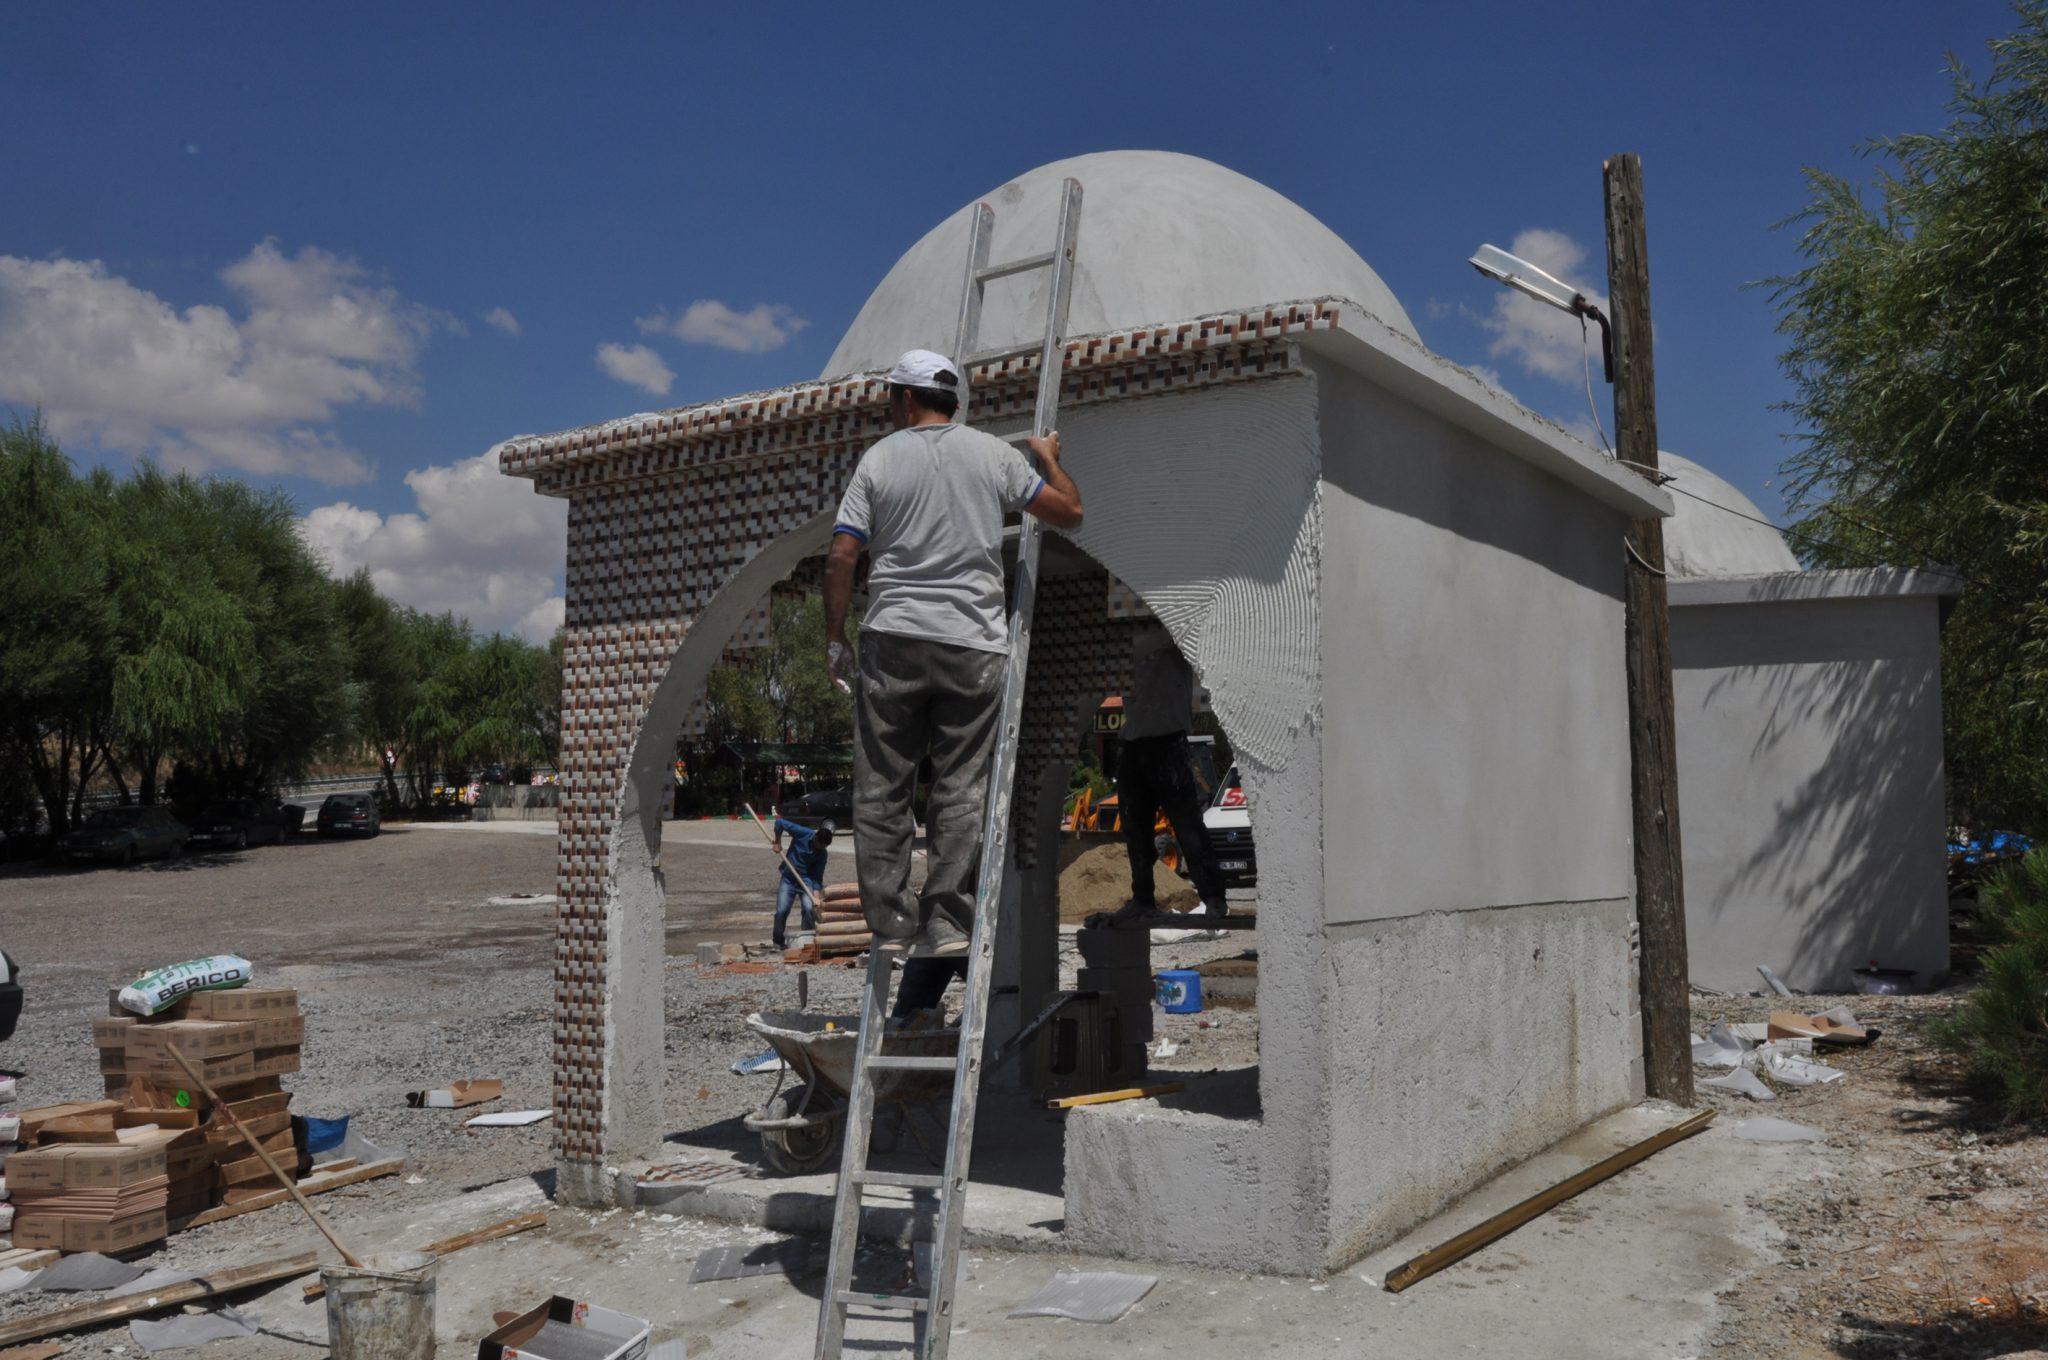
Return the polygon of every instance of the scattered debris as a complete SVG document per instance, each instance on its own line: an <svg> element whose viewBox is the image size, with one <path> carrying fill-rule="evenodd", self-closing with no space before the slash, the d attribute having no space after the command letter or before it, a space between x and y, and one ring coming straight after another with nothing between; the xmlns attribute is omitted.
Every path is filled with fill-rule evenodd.
<svg viewBox="0 0 2048 1360"><path fill-rule="evenodd" d="M317 1256L310 1251L293 1256L210 1273L157 1293L87 1302L53 1311L0 1323L0 1347L179 1307L187 1303L309 1273L317 1267Z"/></svg>
<svg viewBox="0 0 2048 1360"><path fill-rule="evenodd" d="M1783 1045L1796 1041L1773 1041L1760 1046L1755 1052L1762 1071L1779 1084L1802 1087L1823 1084L1843 1079L1846 1074L1824 1063L1814 1061Z"/></svg>
<svg viewBox="0 0 2048 1360"><path fill-rule="evenodd" d="M518 1216L431 1243L419 1249L421 1254L437 1259L480 1243L503 1238L546 1226L548 1213L544 1210L535 1210ZM325 1280L307 1283L304 1290L305 1301L311 1302L326 1293Z"/></svg>
<svg viewBox="0 0 2048 1360"><path fill-rule="evenodd" d="M253 1321L230 1307L218 1311L187 1314L160 1321L137 1319L130 1322L129 1335L145 1351L151 1353L194 1347L216 1340L255 1335L259 1329Z"/></svg>
<svg viewBox="0 0 2048 1360"><path fill-rule="evenodd" d="M518 1110L495 1112L476 1116L465 1121L465 1127L523 1127L541 1122L551 1117L551 1110Z"/></svg>
<svg viewBox="0 0 2048 1360"><path fill-rule="evenodd" d="M1153 1056L1162 1059L1171 1058L1177 1056L1180 1047L1178 1043L1162 1038L1158 1043Z"/></svg>
<svg viewBox="0 0 2048 1360"><path fill-rule="evenodd" d="M1767 966L1759 964L1756 969L1775 993L1780 996L1789 997L1793 995L1791 989Z"/></svg>
<svg viewBox="0 0 2048 1360"><path fill-rule="evenodd" d="M1712 1067L1735 1067L1741 1065L1747 1047L1731 1030L1725 1022L1716 1025L1704 1041L1696 1035L1692 1036L1691 1054L1694 1065Z"/></svg>
<svg viewBox="0 0 2048 1360"><path fill-rule="evenodd" d="M1789 1011L1773 1011L1768 1018L1768 1035L1770 1039L1793 1038L1809 1038L1816 1042L1852 1046L1865 1046L1880 1037L1881 1031L1862 1027L1845 1007L1837 1007L1817 1015L1811 1016Z"/></svg>
<svg viewBox="0 0 2048 1360"><path fill-rule="evenodd" d="M750 1057L735 1061L730 1068L733 1073L741 1076L784 1071L788 1064L772 1049Z"/></svg>
<svg viewBox="0 0 2048 1360"><path fill-rule="evenodd" d="M498 1079L468 1079L455 1081L447 1087L406 1093L406 1100L409 1107L438 1109L459 1108L495 1100L503 1095L503 1082Z"/></svg>
<svg viewBox="0 0 2048 1360"><path fill-rule="evenodd" d="M558 895L545 893L513 893L503 895L493 896L487 899L489 905L500 907L517 907L521 906L548 907L559 905Z"/></svg>
<svg viewBox="0 0 2048 1360"><path fill-rule="evenodd" d="M1056 1271L1046 1285L1007 1316L1012 1318L1033 1317L1060 1317L1082 1322L1107 1323L1118 1320L1157 1284L1158 1276L1102 1272Z"/></svg>
<svg viewBox="0 0 2048 1360"><path fill-rule="evenodd" d="M1715 1117L1714 1110L1702 1110L1529 1198L1399 1266L1385 1277L1384 1288L1389 1292L1399 1292L1462 1259L1545 1212L1662 1149L1702 1131Z"/></svg>
<svg viewBox="0 0 2048 1360"><path fill-rule="evenodd" d="M652 1325L646 1320L586 1302L558 1296L498 1327L480 1342L476 1360L625 1360L645 1354Z"/></svg>
<svg viewBox="0 0 2048 1360"><path fill-rule="evenodd" d="M1773 1117L1753 1117L1736 1122L1731 1128L1733 1137L1755 1141L1778 1142L1817 1142L1824 1138L1824 1132L1811 1126Z"/></svg>

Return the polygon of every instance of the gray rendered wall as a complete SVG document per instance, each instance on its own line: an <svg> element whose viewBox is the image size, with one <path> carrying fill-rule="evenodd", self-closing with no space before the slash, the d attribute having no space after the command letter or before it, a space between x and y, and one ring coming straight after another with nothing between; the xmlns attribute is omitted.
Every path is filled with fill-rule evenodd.
<svg viewBox="0 0 2048 1360"><path fill-rule="evenodd" d="M1756 964L1768 964L1797 990L1851 991L1850 969L1874 958L1886 966L1916 968L1930 981L1948 970L1937 598L1922 596L1675 607L1671 613L1689 959L1694 982L1723 991L1759 989Z"/></svg>
<svg viewBox="0 0 2048 1360"><path fill-rule="evenodd" d="M1641 1097L1640 1028L1636 1002L1622 602L1622 516L1579 492L1339 368L1318 365L1324 469L1322 814L1325 893L1318 1036L1329 1072L1326 1265L1337 1266L1384 1242L1470 1188L1592 1119Z"/></svg>

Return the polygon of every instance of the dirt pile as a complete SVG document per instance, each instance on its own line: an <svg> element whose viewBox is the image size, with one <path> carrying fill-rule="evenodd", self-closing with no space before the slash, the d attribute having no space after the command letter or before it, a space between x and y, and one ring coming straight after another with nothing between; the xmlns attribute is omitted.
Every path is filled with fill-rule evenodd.
<svg viewBox="0 0 2048 1360"><path fill-rule="evenodd" d="M1059 886L1060 919L1064 923L1077 923L1095 912L1116 910L1130 899L1130 869L1127 854L1121 839L1103 841L1062 840ZM1199 904L1191 885L1163 865L1154 864L1155 897L1162 910L1187 911Z"/></svg>

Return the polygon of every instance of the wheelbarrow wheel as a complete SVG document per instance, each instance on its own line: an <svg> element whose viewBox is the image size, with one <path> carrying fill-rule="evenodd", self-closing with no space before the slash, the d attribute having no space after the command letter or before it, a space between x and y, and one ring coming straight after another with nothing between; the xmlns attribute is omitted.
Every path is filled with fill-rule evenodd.
<svg viewBox="0 0 2048 1360"><path fill-rule="evenodd" d="M843 1128L843 1121L835 1116L830 1122L808 1127L763 1130L760 1135L764 1160L771 1171L781 1175L803 1175L819 1170L837 1155ZM772 1118L795 1117L803 1104L804 1088L780 1092L771 1102L765 1113Z"/></svg>

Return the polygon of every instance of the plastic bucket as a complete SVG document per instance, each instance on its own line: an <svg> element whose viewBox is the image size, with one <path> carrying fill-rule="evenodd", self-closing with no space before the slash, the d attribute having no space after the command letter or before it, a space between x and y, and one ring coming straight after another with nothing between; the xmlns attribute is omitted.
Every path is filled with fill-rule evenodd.
<svg viewBox="0 0 2048 1360"><path fill-rule="evenodd" d="M333 1360L430 1360L435 1351L435 1258L422 1252L392 1252L365 1257L363 1267L323 1266L330 1345Z"/></svg>
<svg viewBox="0 0 2048 1360"><path fill-rule="evenodd" d="M1168 969L1157 974L1155 980L1156 998L1164 1011L1171 1014L1199 1013L1204 1009L1200 973L1191 969Z"/></svg>
<svg viewBox="0 0 2048 1360"><path fill-rule="evenodd" d="M322 1153L339 1147L346 1137L350 1116L344 1115L337 1119L326 1119L309 1116L305 1117L306 1126L305 1151L310 1154Z"/></svg>

